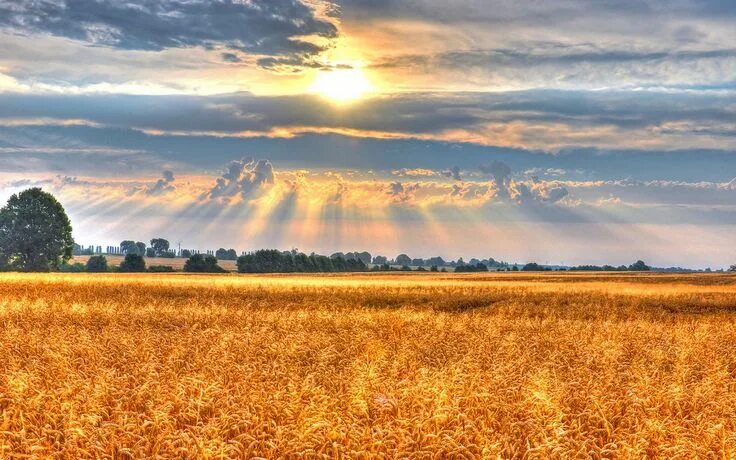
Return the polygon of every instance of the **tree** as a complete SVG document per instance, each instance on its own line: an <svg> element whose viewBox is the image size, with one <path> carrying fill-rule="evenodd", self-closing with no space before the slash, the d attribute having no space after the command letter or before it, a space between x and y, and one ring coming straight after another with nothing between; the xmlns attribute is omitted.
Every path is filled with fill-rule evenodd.
<svg viewBox="0 0 736 460"><path fill-rule="evenodd" d="M129 254L138 254L138 247L137 247L135 242L131 240L124 240L119 245L122 253L126 255Z"/></svg>
<svg viewBox="0 0 736 460"><path fill-rule="evenodd" d="M211 255L194 254L186 262L184 266L184 272L201 273L224 273L226 270L219 266L217 258Z"/></svg>
<svg viewBox="0 0 736 460"><path fill-rule="evenodd" d="M192 256L192 252L190 250L186 249L185 249L181 251L181 257L185 258L189 258Z"/></svg>
<svg viewBox="0 0 736 460"><path fill-rule="evenodd" d="M237 265L239 273L281 273L304 272L310 273L319 272L358 272L366 270L366 266L361 260L355 259L348 260L342 257L333 258L315 254L307 255L302 253L286 252L281 252L277 250L261 250L241 255L237 260Z"/></svg>
<svg viewBox="0 0 736 460"><path fill-rule="evenodd" d="M6 206L0 209L0 266L6 265L10 267L28 271L47 271L51 268L56 269L71 258L74 244L71 223L62 205L50 194L43 191L39 188L31 188L10 197Z"/></svg>
<svg viewBox="0 0 736 460"><path fill-rule="evenodd" d="M441 267L447 264L446 263L441 257L433 257L426 261L425 260L425 265L436 266Z"/></svg>
<svg viewBox="0 0 736 460"><path fill-rule="evenodd" d="M146 264L144 259L141 255L135 254L127 254L124 260L120 266L120 272L144 272L146 269Z"/></svg>
<svg viewBox="0 0 736 460"><path fill-rule="evenodd" d="M378 255L373 258L373 264L378 265L383 265L388 263L388 259L384 256L382 256Z"/></svg>
<svg viewBox="0 0 736 460"><path fill-rule="evenodd" d="M400 254L400 255L396 257L395 262L398 265L403 265L401 266L407 265L407 266L411 264L411 258L405 254Z"/></svg>
<svg viewBox="0 0 736 460"><path fill-rule="evenodd" d="M86 266L86 270L89 272L108 272L108 263L106 258L103 254L90 257L87 261Z"/></svg>
<svg viewBox="0 0 736 460"><path fill-rule="evenodd" d="M357 254L357 258L365 264L370 264L372 259L370 253L365 251L364 251Z"/></svg>
<svg viewBox="0 0 736 460"><path fill-rule="evenodd" d="M135 245L137 250L137 254L142 256L146 255L146 250L147 248L145 243L141 242L136 242Z"/></svg>
<svg viewBox="0 0 736 460"><path fill-rule="evenodd" d="M465 273L480 272L488 272L488 267L484 264L479 262L475 264L458 265L455 270L456 273L460 273L467 272Z"/></svg>
<svg viewBox="0 0 736 460"><path fill-rule="evenodd" d="M645 264L642 260L638 260L638 261L628 267L630 271L650 271L650 267Z"/></svg>
<svg viewBox="0 0 736 460"><path fill-rule="evenodd" d="M730 272L736 272L736 265L731 265L729 269Z"/></svg>
<svg viewBox="0 0 736 460"><path fill-rule="evenodd" d="M522 267L521 271L544 271L543 267L536 263L532 262L533 263L528 263Z"/></svg>
<svg viewBox="0 0 736 460"><path fill-rule="evenodd" d="M156 257L156 252L154 248L150 247L146 249L146 251L145 256L151 258Z"/></svg>
<svg viewBox="0 0 736 460"><path fill-rule="evenodd" d="M215 255L217 259L224 260L236 260L237 258L237 253L235 249L231 249L227 250L223 248L220 248L216 251Z"/></svg>
<svg viewBox="0 0 736 460"><path fill-rule="evenodd" d="M150 241L150 244L154 251L156 257L161 257L169 252L170 244L168 240L161 238L155 238Z"/></svg>

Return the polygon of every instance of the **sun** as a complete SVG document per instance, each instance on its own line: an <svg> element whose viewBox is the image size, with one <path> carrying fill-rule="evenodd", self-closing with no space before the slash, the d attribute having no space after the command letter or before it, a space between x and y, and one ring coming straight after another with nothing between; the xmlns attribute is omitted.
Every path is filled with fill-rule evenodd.
<svg viewBox="0 0 736 460"><path fill-rule="evenodd" d="M342 103L354 101L359 99L372 89L372 85L360 68L352 68L348 69L339 69L328 71L319 71L311 88L312 92L316 93L336 102Z"/></svg>

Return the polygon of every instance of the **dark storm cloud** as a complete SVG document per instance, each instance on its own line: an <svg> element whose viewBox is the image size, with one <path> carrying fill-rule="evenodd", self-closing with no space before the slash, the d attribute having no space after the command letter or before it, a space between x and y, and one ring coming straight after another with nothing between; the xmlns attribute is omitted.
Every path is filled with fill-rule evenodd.
<svg viewBox="0 0 736 460"><path fill-rule="evenodd" d="M337 28L329 22L316 18L313 10L297 0L264 0L249 2L230 0L196 0L188 1L166 0L130 0L126 1L108 0L0 0L0 27L24 34L46 34L73 39L91 44L129 50L158 51L169 48L201 47L208 48L220 47L259 55L284 56L306 60L325 49L298 37L314 35L330 39L337 37ZM223 56L232 62L233 53Z"/></svg>

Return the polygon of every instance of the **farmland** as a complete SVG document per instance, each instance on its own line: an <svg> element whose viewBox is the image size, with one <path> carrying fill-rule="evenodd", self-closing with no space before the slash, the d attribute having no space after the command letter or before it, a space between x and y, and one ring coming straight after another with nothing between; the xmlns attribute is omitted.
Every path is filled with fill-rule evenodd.
<svg viewBox="0 0 736 460"><path fill-rule="evenodd" d="M178 274L1 274L0 284L0 458L55 455L59 458L228 457L467 457L726 457L736 457L736 275L590 274L426 274L207 276Z"/></svg>
<svg viewBox="0 0 736 460"><path fill-rule="evenodd" d="M177 257L175 258L153 257L146 257L145 260L147 266L167 266L177 271L182 271L188 258ZM110 266L117 267L123 262L125 256L105 255L106 258ZM231 260L219 260L218 263L222 268L228 271L237 271L236 262ZM71 261L71 263L86 263L90 256L75 256Z"/></svg>

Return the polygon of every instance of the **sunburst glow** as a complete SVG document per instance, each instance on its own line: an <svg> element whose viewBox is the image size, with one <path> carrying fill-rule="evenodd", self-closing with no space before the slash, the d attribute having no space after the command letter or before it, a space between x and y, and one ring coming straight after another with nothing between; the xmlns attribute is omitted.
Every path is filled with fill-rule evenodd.
<svg viewBox="0 0 736 460"><path fill-rule="evenodd" d="M336 102L348 102L358 100L373 89L371 83L360 68L352 68L327 71L323 71L318 74L311 88L312 91Z"/></svg>

